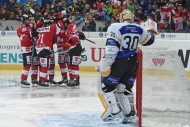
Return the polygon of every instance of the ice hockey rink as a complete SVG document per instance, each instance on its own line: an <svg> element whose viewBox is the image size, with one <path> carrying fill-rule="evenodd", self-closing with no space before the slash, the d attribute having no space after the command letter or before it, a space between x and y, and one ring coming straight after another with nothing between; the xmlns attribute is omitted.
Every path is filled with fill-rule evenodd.
<svg viewBox="0 0 190 127"><path fill-rule="evenodd" d="M108 124L103 122L100 118L100 116L104 109L99 100L97 94L96 87L97 73L93 72L81 72L81 82L80 89L69 89L65 87L52 87L49 89L39 89L34 87L32 88L20 88L20 79L21 71L17 70L8 71L0 70L0 90L1 88L0 97L0 127L137 127L134 125L127 125L121 124L121 121L114 123ZM55 76L55 80L58 81L62 78L57 70ZM27 81L30 81L30 73Z"/></svg>

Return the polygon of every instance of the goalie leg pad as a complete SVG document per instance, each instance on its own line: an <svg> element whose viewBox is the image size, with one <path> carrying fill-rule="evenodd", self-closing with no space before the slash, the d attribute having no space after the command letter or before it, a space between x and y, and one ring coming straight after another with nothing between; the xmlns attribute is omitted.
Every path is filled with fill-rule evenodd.
<svg viewBox="0 0 190 127"><path fill-rule="evenodd" d="M125 85L123 84L118 84L117 87L117 91L116 89L117 93L118 101L119 101L124 114L129 114L131 110L131 108L130 103L128 98L124 93L125 89Z"/></svg>
<svg viewBox="0 0 190 127"><path fill-rule="evenodd" d="M113 92L108 92L110 93L101 93L103 94L98 93L99 99L100 97L101 102L105 109L105 110L101 116L101 118L104 119L102 120L106 122L113 121L116 119L121 119L122 117L122 113L118 107L117 104L115 96Z"/></svg>
<svg viewBox="0 0 190 127"><path fill-rule="evenodd" d="M98 82L97 86L98 96L105 110L101 116L101 119L103 119L103 121L108 122L113 121L113 120L122 118L122 113L118 107L117 105L116 98L114 94L114 91L109 92L105 92L101 89L104 87L105 89L105 85L101 82L101 76L102 75L98 74Z"/></svg>
<svg viewBox="0 0 190 127"><path fill-rule="evenodd" d="M124 119L121 121L125 124L129 123L133 123L136 122L134 103L134 97L132 92L127 90L125 85L123 84L118 84L116 92L117 94L117 98L121 106L122 112L123 110L123 115Z"/></svg>

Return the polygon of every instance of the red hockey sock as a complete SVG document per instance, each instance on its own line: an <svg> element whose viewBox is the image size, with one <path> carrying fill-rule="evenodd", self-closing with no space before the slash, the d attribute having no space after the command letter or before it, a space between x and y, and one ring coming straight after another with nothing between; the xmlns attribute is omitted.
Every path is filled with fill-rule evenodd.
<svg viewBox="0 0 190 127"><path fill-rule="evenodd" d="M63 78L67 77L67 71L66 64L65 63L61 63L59 64L60 68L61 74Z"/></svg>
<svg viewBox="0 0 190 127"><path fill-rule="evenodd" d="M71 71L72 69L72 74L70 78L78 78L79 76L79 66L70 66Z"/></svg>
<svg viewBox="0 0 190 127"><path fill-rule="evenodd" d="M38 75L38 65L32 65L32 73L31 78L32 80L37 79Z"/></svg>
<svg viewBox="0 0 190 127"><path fill-rule="evenodd" d="M54 79L55 71L54 72L55 66L56 65L50 65L48 72L49 76L49 78Z"/></svg>
<svg viewBox="0 0 190 127"><path fill-rule="evenodd" d="M24 66L22 72L21 79L23 80L27 80L28 75L30 68L30 66Z"/></svg>
<svg viewBox="0 0 190 127"><path fill-rule="evenodd" d="M40 81L41 81L45 82L47 78L48 67L41 67L40 70Z"/></svg>

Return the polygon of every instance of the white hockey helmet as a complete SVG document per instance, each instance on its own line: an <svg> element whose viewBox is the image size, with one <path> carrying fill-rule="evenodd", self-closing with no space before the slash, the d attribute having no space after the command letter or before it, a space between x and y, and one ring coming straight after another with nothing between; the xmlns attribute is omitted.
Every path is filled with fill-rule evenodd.
<svg viewBox="0 0 190 127"><path fill-rule="evenodd" d="M130 10L126 9L124 9L120 14L120 22L129 21L133 22L134 20L134 15Z"/></svg>

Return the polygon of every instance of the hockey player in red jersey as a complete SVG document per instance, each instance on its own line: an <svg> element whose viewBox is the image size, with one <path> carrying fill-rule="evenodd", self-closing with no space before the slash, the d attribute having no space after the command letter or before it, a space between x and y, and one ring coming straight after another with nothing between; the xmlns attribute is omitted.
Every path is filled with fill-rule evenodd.
<svg viewBox="0 0 190 127"><path fill-rule="evenodd" d="M33 62L31 66L31 74L32 72L31 78L31 82L33 87L37 87L39 83L37 78L38 78L39 63L39 59L36 53L36 50L34 50ZM32 17L29 17L30 23L29 21L29 26L33 32L35 34L32 34L33 39L32 37L33 43L35 43L37 35L35 31L36 31L36 26L35 22L32 21Z"/></svg>
<svg viewBox="0 0 190 127"><path fill-rule="evenodd" d="M37 29L38 34L39 33L36 45L36 49L40 62L41 67L40 70L40 74L39 87L47 87L48 89L49 85L45 82L47 78L47 74L50 64L50 58L49 56L51 55L51 51L53 46L53 37L57 35L60 31L60 27L59 29L58 25L62 27L63 26L63 22L59 21L61 22L56 23L59 25L52 24L52 25L43 26L42 28Z"/></svg>
<svg viewBox="0 0 190 127"><path fill-rule="evenodd" d="M28 15L23 14L25 15L23 15L23 20L21 25L17 30L17 34L20 39L21 44L21 48L23 60L23 68L21 78L21 87L25 87L28 88L30 87L30 83L27 82L27 79L29 71L31 66L32 50L33 46L32 37L32 32L30 27L29 26L29 19Z"/></svg>
<svg viewBox="0 0 190 127"><path fill-rule="evenodd" d="M64 50L68 50L69 58L69 62L68 66L69 70L69 74L70 78L67 84L67 86L71 87L75 86L79 86L80 84L79 78L80 80L79 71L79 58L81 54L82 50L81 43L80 45L79 40L80 42L79 37L77 33L79 31L77 30L76 25L72 24L69 24L65 32L66 37L67 41L66 42L64 45Z"/></svg>
<svg viewBox="0 0 190 127"><path fill-rule="evenodd" d="M50 66L48 72L49 80L47 80L50 84L52 86L56 86L57 84L58 83L54 80L55 72L55 55L53 54L51 55L50 56ZM56 44L56 40L55 39L57 35L56 34L53 38L53 44L50 51L51 53L54 52L53 45ZM51 18L48 23L50 26L53 22L53 21Z"/></svg>
<svg viewBox="0 0 190 127"><path fill-rule="evenodd" d="M62 80L59 82L58 83L59 86L61 86L61 84L66 83L68 82L67 75L66 63L65 58L65 53L58 52L58 64L59 64L62 77ZM64 26L56 38L57 47L59 51L64 51L64 48L63 47L66 42L65 30Z"/></svg>

